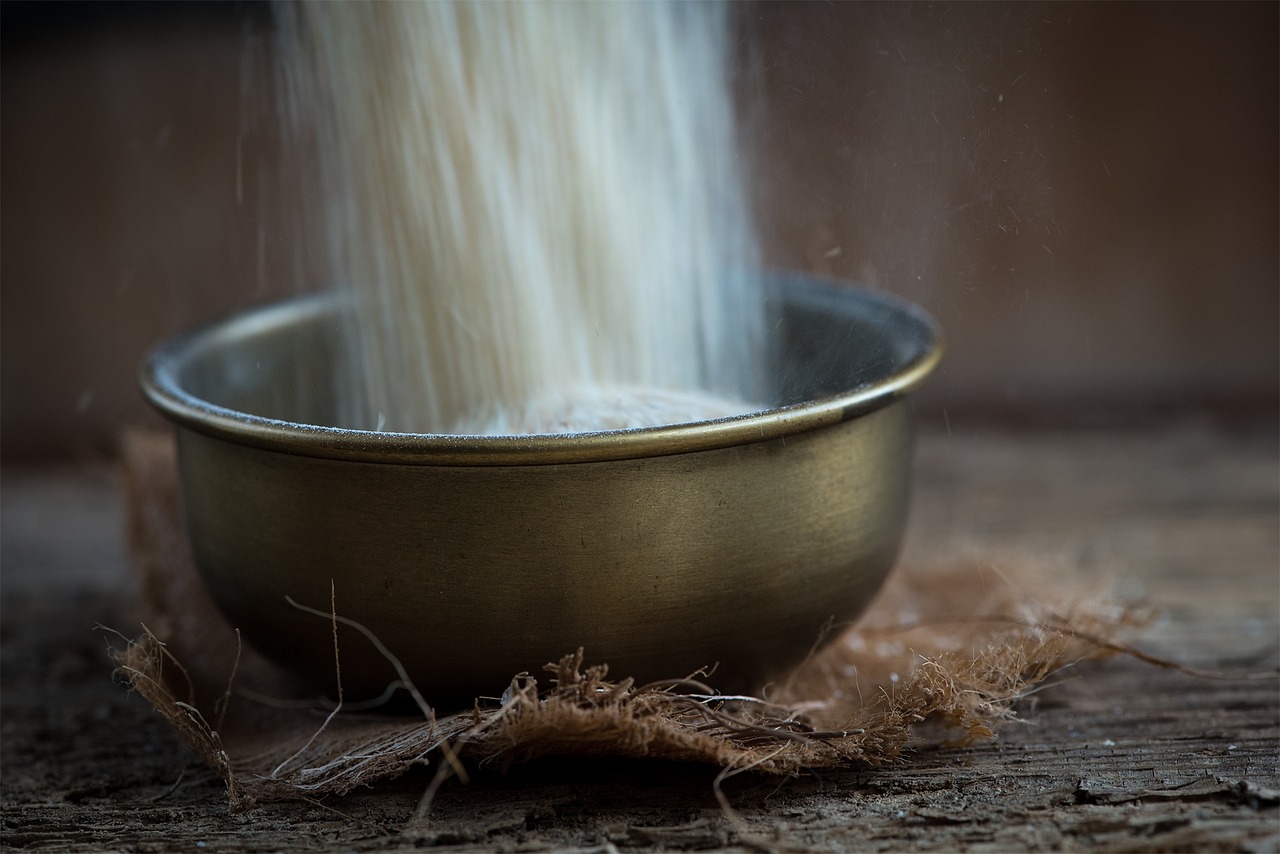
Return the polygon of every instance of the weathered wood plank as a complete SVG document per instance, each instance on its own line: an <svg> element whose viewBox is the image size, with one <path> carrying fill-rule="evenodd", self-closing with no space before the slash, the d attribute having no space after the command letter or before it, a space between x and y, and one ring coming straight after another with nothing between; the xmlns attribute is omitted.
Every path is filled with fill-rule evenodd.
<svg viewBox="0 0 1280 854"><path fill-rule="evenodd" d="M714 796L712 770L666 764L551 761L507 773L480 769L470 785L446 785L430 822L405 825L430 777L416 774L388 788L321 805L276 804L245 815L228 815L219 782L198 767L150 708L111 683L99 622L131 630L132 593L119 540L117 486L101 472L6 471L3 476L0 624L0 791L5 847L51 850L233 850L384 849L428 844L467 849L902 849L1275 850L1280 843L1280 703L1275 680L1210 680L1121 658L1074 668L1032 698L997 742L966 749L926 749L889 768L854 770L785 782L738 776L723 785L738 818L726 818ZM1124 591L1143 594L1167 610L1141 648L1203 667L1275 672L1280 648L1280 465L1275 428L1247 431L1184 424L1162 432L1018 433L979 431L931 432L922 437L916 507L906 562L934 559L961 549L1058 555L1066 572L1114 576Z"/></svg>

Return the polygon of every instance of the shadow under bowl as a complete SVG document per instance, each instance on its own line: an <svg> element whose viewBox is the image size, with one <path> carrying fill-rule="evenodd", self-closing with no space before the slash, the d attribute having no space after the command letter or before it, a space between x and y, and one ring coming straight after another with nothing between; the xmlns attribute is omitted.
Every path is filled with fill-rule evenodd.
<svg viewBox="0 0 1280 854"><path fill-rule="evenodd" d="M330 614L331 587L339 616L362 623L397 658L428 701L441 708L501 694L513 678L584 647L589 662L607 662L615 678L677 679L718 664L714 683L727 690L752 689L806 655L827 623L854 620L874 596L897 558L907 515L913 434L910 395L941 358L941 333L924 312L880 293L789 273L767 276L774 336L770 371L774 408L758 413L691 424L599 433L497 437L386 433L333 427L344 326L336 297L315 295L261 308L168 340L147 355L140 382L151 403L176 424L185 516L197 568L233 626L265 655L330 690L336 685L331 621L289 603ZM396 675L386 657L361 633L341 627L341 670L346 698L378 695Z"/></svg>

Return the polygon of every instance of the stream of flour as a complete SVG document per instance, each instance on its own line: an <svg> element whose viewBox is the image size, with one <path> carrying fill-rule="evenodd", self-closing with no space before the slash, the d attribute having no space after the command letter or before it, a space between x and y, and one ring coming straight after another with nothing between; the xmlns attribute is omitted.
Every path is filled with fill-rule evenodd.
<svg viewBox="0 0 1280 854"><path fill-rule="evenodd" d="M282 7L288 110L313 138L320 176L311 201L321 219L330 272L349 297L353 352L342 418L346 426L401 432L504 434L578 432L679 423L761 409L764 308L758 273L758 251L742 179L731 87L732 30L728 3L315 2Z"/></svg>

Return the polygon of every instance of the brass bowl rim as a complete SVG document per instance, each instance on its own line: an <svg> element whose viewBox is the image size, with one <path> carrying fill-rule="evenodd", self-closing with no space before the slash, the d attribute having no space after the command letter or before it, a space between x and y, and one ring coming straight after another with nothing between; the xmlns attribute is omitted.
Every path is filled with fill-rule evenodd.
<svg viewBox="0 0 1280 854"><path fill-rule="evenodd" d="M249 329L291 325L308 316L330 312L336 297L326 292L311 294L249 310L164 340L147 354L139 370L139 385L151 404L174 423L211 437L259 449L332 460L417 465L484 466L518 466L629 460L741 446L794 435L834 425L884 407L914 391L936 367L944 350L942 331L934 319L918 307L884 293L818 277L789 275L814 285L852 292L893 312L922 331L920 351L896 371L856 388L800 403L735 416L674 425L593 432L496 436L383 432L302 423L264 417L216 405L184 390L177 372L186 355L209 341Z"/></svg>

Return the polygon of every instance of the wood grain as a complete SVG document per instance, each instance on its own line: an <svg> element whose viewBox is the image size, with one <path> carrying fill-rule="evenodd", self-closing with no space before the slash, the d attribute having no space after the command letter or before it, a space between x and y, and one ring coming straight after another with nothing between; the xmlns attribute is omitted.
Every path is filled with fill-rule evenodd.
<svg viewBox="0 0 1280 854"><path fill-rule="evenodd" d="M1225 427L1191 419L1163 429L1012 432L959 424L921 436L915 510L904 565L968 550L987 554L994 563L1019 550L1057 556L1061 571L1113 578L1121 590L1162 608L1164 616L1138 644L1143 650L1199 667L1267 678L1209 680L1123 658L1072 668L1021 706L1021 718L994 741L971 748L917 750L899 764L779 782L740 775L722 786L736 816L720 810L710 769L669 764L547 761L514 770L476 769L468 786L453 781L441 791L429 822L410 821L430 774L413 774L393 786L322 804L283 804L230 816L219 782L198 766L150 708L112 683L100 622L131 633L133 599L119 534L119 487L104 469L4 469L0 563L0 788L3 846L44 850L369 850L432 845L464 850L635 849L897 850L909 847L950 849L1275 850L1280 843L1280 704L1275 677L1280 649L1280 461L1274 424Z"/></svg>

